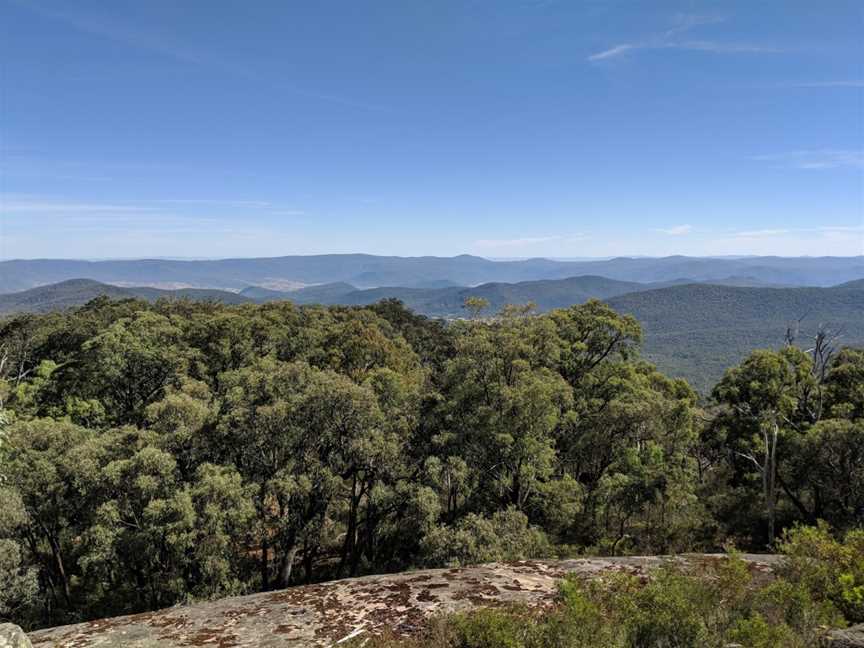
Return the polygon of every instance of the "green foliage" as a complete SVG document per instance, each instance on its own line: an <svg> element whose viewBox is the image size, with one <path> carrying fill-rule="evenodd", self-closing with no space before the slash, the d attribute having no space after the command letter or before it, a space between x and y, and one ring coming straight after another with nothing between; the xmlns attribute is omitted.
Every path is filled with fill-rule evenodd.
<svg viewBox="0 0 864 648"><path fill-rule="evenodd" d="M516 614L501 610L489 609L481 609L475 613L467 615L457 616L452 621L455 628L455 633L458 638L457 645L467 648L521 648L526 645L530 637L531 625L525 623L525 619Z"/></svg>
<svg viewBox="0 0 864 648"><path fill-rule="evenodd" d="M33 604L38 592L37 570L25 563L23 548L15 538L20 529L27 524L27 515L24 505L16 491L0 486L0 619L15 618L17 613Z"/></svg>
<svg viewBox="0 0 864 648"><path fill-rule="evenodd" d="M436 565L460 565L543 557L551 551L544 532L529 525L527 516L513 507L503 511L498 511L488 518L471 513L460 519L455 526L439 526L429 531L423 541L423 551L429 564Z"/></svg>
<svg viewBox="0 0 864 648"><path fill-rule="evenodd" d="M787 579L798 584L812 596L828 602L840 610L849 623L864 623L864 530L848 531L841 541L832 536L826 524L822 522L817 527L796 527L786 531L779 550L787 557L783 574Z"/></svg>
<svg viewBox="0 0 864 648"><path fill-rule="evenodd" d="M728 374L715 391L716 401L700 410L696 393L683 381L670 379L639 357L640 324L596 300L535 317L530 306L513 306L494 316L445 323L420 317L392 300L366 308L212 303L97 299L74 311L0 321L0 523L1 611L31 628L339 577L426 565L464 564L576 553L666 553L717 548L730 538L747 547L764 545L766 517L763 476L775 476L771 500L778 529L823 518L841 533L862 525L862 353L844 349L824 365L795 349L757 352ZM617 623L607 632L611 646L631 631L648 642L667 635L673 621L683 624L681 634L691 644L732 623L704 612L715 593L672 573L643 588L621 581L609 592L570 589L554 632L518 636L525 646L559 635L576 646L601 629L613 593L639 626ZM828 573L803 570L790 589L767 592L757 607L740 584L743 573L719 573L744 635L763 642L757 613L772 627L781 622L800 632L785 612L794 602L801 618L826 620L837 607L851 620L860 618L862 587L860 560L831 558ZM493 614L478 625L446 630L474 641L497 641ZM776 430L776 460L764 471L765 432ZM860 553L860 540L852 533L843 555Z"/></svg>
<svg viewBox="0 0 864 648"><path fill-rule="evenodd" d="M557 606L542 613L524 608L481 609L436 620L419 637L402 641L391 638L375 639L363 644L375 648L423 646L429 648L485 648L496 646L519 648L720 648L732 644L760 648L808 648L822 644L825 623L833 621L831 612L791 582L779 580L769 585L754 585L744 562L733 556L708 568L705 573L694 575L668 565L654 573L647 582L626 574L610 574L599 580L584 581L572 575L562 582Z"/></svg>
<svg viewBox="0 0 864 648"><path fill-rule="evenodd" d="M843 342L860 348L864 343L864 321L860 283L856 290L839 286L832 288L772 288L713 285L692 283L649 291L631 292L608 299L609 304L618 312L631 314L638 319L644 330L644 355L666 373L684 378L702 394L708 395L727 369L743 362L754 349L776 348L783 340L790 325L806 330L816 329L821 323L830 324L833 330L843 331ZM802 348L809 348L811 342L802 336L799 342Z"/></svg>
<svg viewBox="0 0 864 648"><path fill-rule="evenodd" d="M799 639L795 637L789 626L769 624L759 613L755 613L753 616L741 619L735 625L729 634L729 639L737 644L751 648L771 648L784 647L793 648L797 646L804 648L805 644Z"/></svg>

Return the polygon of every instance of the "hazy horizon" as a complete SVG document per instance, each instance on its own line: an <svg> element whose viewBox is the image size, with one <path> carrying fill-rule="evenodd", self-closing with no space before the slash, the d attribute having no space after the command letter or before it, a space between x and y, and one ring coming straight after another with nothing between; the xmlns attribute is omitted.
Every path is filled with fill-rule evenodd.
<svg viewBox="0 0 864 648"><path fill-rule="evenodd" d="M851 258L864 257L864 253L844 255L751 255L747 254L705 255L674 254L668 255L625 255L594 257L565 257L543 256L507 257L495 257L466 253L459 253L451 255L434 254L418 255L382 255L365 252L334 252L264 256L223 256L201 257L165 256L90 257L64 256L40 257L0 257L0 262L17 261L79 261L95 263L117 261L215 261L238 260L269 259L285 257L348 256L358 255L363 256L401 258L406 259L427 258L450 259L465 256L469 256L495 262L514 262L536 260L546 260L560 262L587 263L608 261L618 259L665 259L679 257L683 258L729 260L759 258L807 259L834 258Z"/></svg>

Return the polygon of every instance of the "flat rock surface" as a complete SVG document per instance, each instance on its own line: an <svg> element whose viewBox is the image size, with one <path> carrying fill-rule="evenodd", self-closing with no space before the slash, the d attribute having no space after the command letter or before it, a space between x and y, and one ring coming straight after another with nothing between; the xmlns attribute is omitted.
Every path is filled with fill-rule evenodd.
<svg viewBox="0 0 864 648"><path fill-rule="evenodd" d="M0 623L0 648L31 648L31 644L28 638L19 626L9 623Z"/></svg>
<svg viewBox="0 0 864 648"><path fill-rule="evenodd" d="M558 583L568 572L589 577L612 571L623 571L639 575L670 560L682 561L695 570L723 556L700 554L674 558L652 556L496 563L462 568L427 570L352 578L221 600L37 631L29 634L34 647L83 648L97 647L112 648L177 648L191 646L212 646L220 648L333 646L343 639L391 630L406 635L416 631L431 614L464 610L472 607L518 603L534 606L550 605L556 596ZM755 571L768 576L779 559L776 555L743 555Z"/></svg>
<svg viewBox="0 0 864 648"><path fill-rule="evenodd" d="M831 632L829 636L831 640L830 646L833 648L864 648L864 624L859 624L843 630L836 630Z"/></svg>

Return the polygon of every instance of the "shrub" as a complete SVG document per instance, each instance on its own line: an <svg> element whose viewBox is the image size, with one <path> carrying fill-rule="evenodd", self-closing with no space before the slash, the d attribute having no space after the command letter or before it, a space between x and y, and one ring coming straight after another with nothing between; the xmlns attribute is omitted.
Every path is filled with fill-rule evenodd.
<svg viewBox="0 0 864 648"><path fill-rule="evenodd" d="M454 621L457 637L456 645L460 648L525 648L529 643L533 624L529 622L520 614L514 610L481 609L473 613L457 616Z"/></svg>
<svg viewBox="0 0 864 648"><path fill-rule="evenodd" d="M781 573L787 580L802 585L815 599L829 602L835 606L850 624L864 622L864 530L850 530L840 542L831 535L828 525L821 521L817 527L795 527L784 534L780 549L787 559Z"/></svg>
<svg viewBox="0 0 864 648"><path fill-rule="evenodd" d="M716 603L710 587L704 582L669 569L661 569L648 584L635 595L636 612L629 621L628 644L634 648L644 646L661 646L671 648L695 648L709 645L710 631L708 621Z"/></svg>
<svg viewBox="0 0 864 648"><path fill-rule="evenodd" d="M427 564L440 565L460 565L541 557L549 553L549 543L544 533L537 528L529 525L527 516L518 510L511 508L486 517L470 513L453 526L439 526L431 530L423 540L423 550Z"/></svg>
<svg viewBox="0 0 864 648"><path fill-rule="evenodd" d="M784 624L777 625L769 623L758 613L750 617L738 621L729 634L730 641L748 648L807 648L813 644L804 643L802 639L796 636L788 626Z"/></svg>
<svg viewBox="0 0 864 648"><path fill-rule="evenodd" d="M547 617L536 635L537 648L591 648L595 646L619 646L623 640L622 625L610 621L614 615L620 614L621 610L608 610L606 604L611 597L602 597L606 592L605 587L599 587L584 583L573 577L567 577L560 586L561 607ZM620 587L626 589L633 586L633 582L627 577L618 579Z"/></svg>
<svg viewBox="0 0 864 648"><path fill-rule="evenodd" d="M557 607L541 616L525 608L485 609L438 619L419 637L409 640L379 639L366 644L367 648L654 648L720 648L732 644L753 648L810 648L823 645L825 628L845 625L845 621L833 600L855 604L856 581L848 588L842 579L848 572L856 579L858 535L847 536L842 544L831 539L824 528L796 531L787 537L790 560L783 574L768 585L756 586L748 565L736 555L705 564L698 575L672 564L656 571L647 579L617 572L586 581L571 575L561 583Z"/></svg>

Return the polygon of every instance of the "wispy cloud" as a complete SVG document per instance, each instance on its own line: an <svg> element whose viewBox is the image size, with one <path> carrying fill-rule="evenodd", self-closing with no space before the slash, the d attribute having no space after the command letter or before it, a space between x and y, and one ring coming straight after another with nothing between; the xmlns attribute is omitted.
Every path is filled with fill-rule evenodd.
<svg viewBox="0 0 864 648"><path fill-rule="evenodd" d="M615 46L609 49L589 56L588 61L596 61L618 57L635 48L642 47L638 45L626 44L627 43Z"/></svg>
<svg viewBox="0 0 864 648"><path fill-rule="evenodd" d="M755 239L808 234L809 235L818 234L824 235L851 234L860 234L864 235L864 225L830 225L808 228L788 228L768 229L735 231L730 233L730 237L738 239Z"/></svg>
<svg viewBox="0 0 864 648"><path fill-rule="evenodd" d="M264 208L272 206L272 203L268 201L250 200L234 200L212 199L161 199L159 200L150 200L145 202L164 204L191 205L229 206L230 207L255 207Z"/></svg>
<svg viewBox="0 0 864 648"><path fill-rule="evenodd" d="M270 201L254 200L210 199L163 199L147 201L148 203L195 207L209 207L227 209L252 209L267 213L271 215L294 216L306 215L306 210L277 205Z"/></svg>
<svg viewBox="0 0 864 648"><path fill-rule="evenodd" d="M752 158L757 161L773 163L781 167L805 170L819 170L845 167L864 168L864 150L841 150L824 149L820 150L806 150L772 154L759 155Z"/></svg>
<svg viewBox="0 0 864 648"><path fill-rule="evenodd" d="M776 87L789 88L864 88L864 80L835 80L833 81L820 81L798 82L789 82L777 84Z"/></svg>
<svg viewBox="0 0 864 648"><path fill-rule="evenodd" d="M718 53L778 53L783 50L773 47L736 43L726 43L710 41L685 41L683 42L667 44L662 47L674 49L704 51Z"/></svg>
<svg viewBox="0 0 864 648"><path fill-rule="evenodd" d="M149 212L158 211L156 207L151 207L115 204L104 204L53 202L45 202L37 201L31 202L7 201L0 199L0 213L14 214L19 213L83 213L106 212L120 213L131 212Z"/></svg>
<svg viewBox="0 0 864 648"><path fill-rule="evenodd" d="M850 226L823 226L816 229L822 232L860 232L864 233L864 224L860 225Z"/></svg>
<svg viewBox="0 0 864 648"><path fill-rule="evenodd" d="M672 236L680 236L688 234L693 230L693 226L689 224L681 224L683 225L678 225L668 228L660 228L656 231Z"/></svg>
<svg viewBox="0 0 864 648"><path fill-rule="evenodd" d="M761 229L734 230L718 233L716 237L705 241L706 251L712 254L743 254L793 256L805 255L816 256L828 255L833 256L864 255L864 224L857 225L832 225L808 227L781 227Z"/></svg>
<svg viewBox="0 0 864 648"><path fill-rule="evenodd" d="M732 235L736 238L759 238L781 236L789 233L793 230L785 229L764 229L760 230L751 230L734 232Z"/></svg>
<svg viewBox="0 0 864 648"><path fill-rule="evenodd" d="M731 43L702 40L679 40L680 36L695 28L702 26L721 23L725 21L725 17L712 15L679 14L673 21L674 25L661 34L635 42L622 43L588 56L587 61L594 62L618 58L637 50L660 49L669 49L711 52L720 54L727 53L773 53L780 52L778 48L742 43Z"/></svg>
<svg viewBox="0 0 864 648"><path fill-rule="evenodd" d="M152 199L107 203L46 198L19 194L0 194L0 213L43 213L50 214L75 213L151 213L162 212L167 209L200 211L204 209L210 211L231 209L236 210L252 210L256 212L277 215L303 215L304 211L288 205L281 205L265 200L230 199Z"/></svg>

